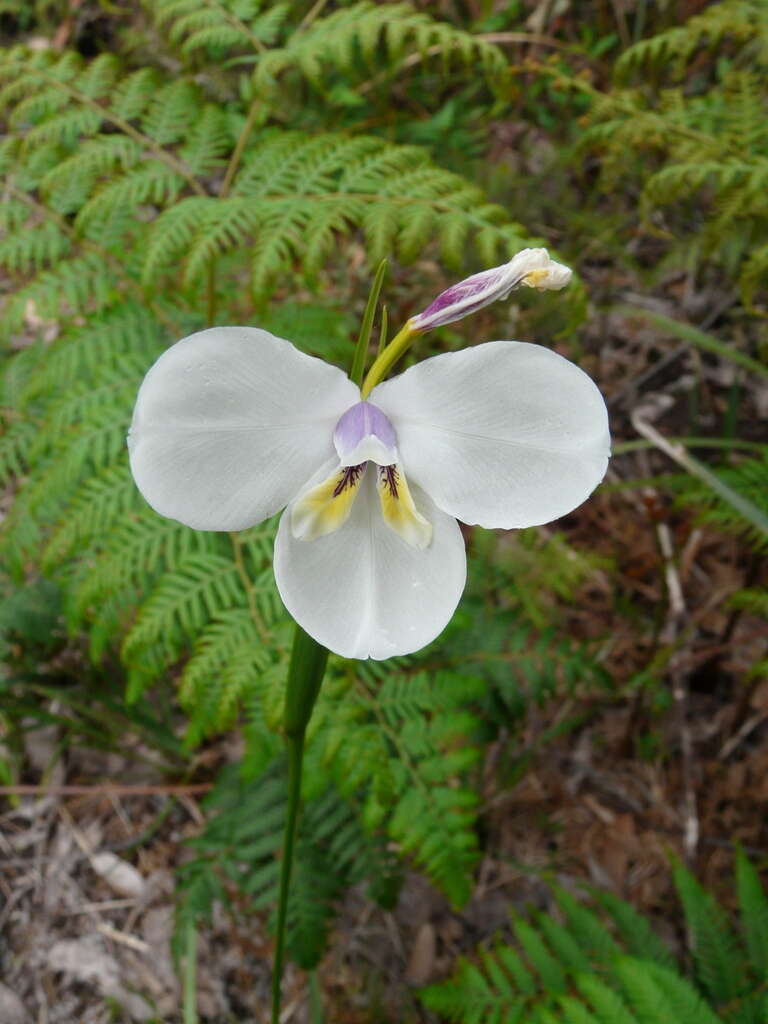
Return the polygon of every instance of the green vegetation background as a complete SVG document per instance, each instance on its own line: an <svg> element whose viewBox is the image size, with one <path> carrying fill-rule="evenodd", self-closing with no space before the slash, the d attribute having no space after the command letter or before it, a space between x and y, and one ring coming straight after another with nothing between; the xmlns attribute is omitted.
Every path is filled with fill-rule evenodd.
<svg viewBox="0 0 768 1024"><path fill-rule="evenodd" d="M341 898L358 884L382 907L394 906L406 871L421 872L458 910L471 898L481 858L496 855L491 805L511 792L550 744L578 742L586 707L632 706L631 754L641 763L681 763L680 828L669 844L697 867L684 830L696 792L687 727L693 671L704 663L701 622L675 590L692 537L729 537L713 555L734 567L713 647L721 661L714 701L741 708L731 726L737 734L765 672L766 593L760 560L768 532L766 440L766 274L768 270L768 7L763 0L670 3L400 3L231 0L145 0L141 3L0 3L2 337L6 346L0 466L5 486L0 602L2 782L30 782L22 733L56 719L70 747L118 748L126 734L140 737L170 779L215 782L204 827L179 872L178 932L182 945L221 900L239 915L273 911L285 793L279 726L290 630L270 573L274 521L233 535L195 533L148 510L127 472L125 436L138 384L155 357L171 342L209 323L258 324L347 367L373 268L383 256L392 261L384 295L395 328L452 280L503 261L524 245L545 244L579 275L567 295L522 297L427 339L415 356L511 335L555 346L594 375L608 397L617 445L612 471L595 503L550 528L507 535L468 531L471 581L452 626L424 653L384 664L332 661L311 727L298 863L290 911L290 955L310 972L323 960ZM671 950L629 905L613 895L556 892L546 913L515 915L499 940L416 998L403 987L398 1019L417 1020L428 1009L460 1022L762 1022L768 1019L768 906L755 868L742 854L735 867L741 915L736 930L680 863L673 869L689 929ZM230 729L243 735L243 758L213 772L203 753ZM723 665L745 622L751 639L741 658ZM532 750L525 737L532 707L543 721ZM639 572L651 577L644 596L630 585ZM759 724L748 742L766 742Z"/></svg>

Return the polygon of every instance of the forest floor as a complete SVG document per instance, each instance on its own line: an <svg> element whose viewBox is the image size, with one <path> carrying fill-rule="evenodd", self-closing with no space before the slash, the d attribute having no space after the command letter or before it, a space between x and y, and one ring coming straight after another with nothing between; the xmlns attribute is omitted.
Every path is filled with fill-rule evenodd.
<svg viewBox="0 0 768 1024"><path fill-rule="evenodd" d="M715 892L729 892L735 840L751 855L766 856L768 835L764 809L768 794L768 684L733 699L691 688L686 693L685 719L675 702L657 720L661 742L680 752L675 757L637 761L631 740L643 714L632 699L560 703L532 712L522 735L530 753L529 767L518 783L499 789L499 763L512 754L503 738L487 751L484 854L469 904L458 913L416 873L408 877L395 910L387 914L355 889L347 897L335 929L331 950L318 971L327 1020L341 1024L430 1019L414 998L414 990L449 973L458 955L506 930L509 908L550 905L543 874L549 873L571 888L589 882L626 898L653 918L658 931L675 947L681 947L680 918L670 881L669 856L682 855ZM27 733L25 746L31 775L48 779L37 794L20 795L0 818L0 888L4 898L0 926L7 944L2 954L0 1017L4 1024L99 1024L117 1021L181 1021L181 984L172 957L174 870L203 821L200 789L167 786L162 777L143 767L128 736L125 754L74 750L61 757L56 726ZM263 917L238 918L220 908L199 937L196 980L198 1013L202 1022L260 1024L267 1020L272 944ZM308 1022L306 977L291 967L287 975L284 1022ZM721 655L718 670L725 678L757 640L745 618ZM537 753L539 736L568 715L582 718L581 727ZM716 566L714 539L703 536L697 561ZM233 740L224 740L207 752L217 760L233 757ZM599 500L593 513L609 519L614 498ZM631 657L617 636L616 657ZM715 594L717 581L703 591ZM83 788L68 794L67 784Z"/></svg>

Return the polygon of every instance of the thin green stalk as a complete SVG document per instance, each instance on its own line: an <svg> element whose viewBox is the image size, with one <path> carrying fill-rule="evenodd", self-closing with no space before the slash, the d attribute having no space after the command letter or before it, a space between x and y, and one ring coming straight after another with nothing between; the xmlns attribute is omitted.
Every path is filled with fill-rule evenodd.
<svg viewBox="0 0 768 1024"><path fill-rule="evenodd" d="M275 952L272 993L272 1024L279 1024L282 975L284 963L288 900L301 792L302 769L305 733L321 686L327 663L328 651L296 625L286 692L283 726L288 760L288 804L280 874Z"/></svg>
<svg viewBox="0 0 768 1024"><path fill-rule="evenodd" d="M310 1020L311 1024L323 1024L323 1017L321 989L316 969L309 972L309 1000Z"/></svg>
<svg viewBox="0 0 768 1024"><path fill-rule="evenodd" d="M183 978L183 1024L198 1024L196 997L197 983L197 933L194 921L190 919L187 923L185 933L185 948Z"/></svg>
<svg viewBox="0 0 768 1024"><path fill-rule="evenodd" d="M380 325L379 336L377 351L377 357L381 354L387 344L388 326L388 313L386 305L382 305Z"/></svg>
<svg viewBox="0 0 768 1024"><path fill-rule="evenodd" d="M294 737L285 736L288 758L288 805L281 864L277 921L277 934L273 973L272 1000L272 1024L279 1024L281 999L281 988L285 951L285 941L288 901L293 863L293 855L299 806L301 795L301 786L304 740L304 733Z"/></svg>
<svg viewBox="0 0 768 1024"><path fill-rule="evenodd" d="M383 281L387 268L387 260L383 259L379 264L371 288L354 354L352 366L350 373L350 379L359 386L362 384L366 357L368 350L376 308Z"/></svg>
<svg viewBox="0 0 768 1024"><path fill-rule="evenodd" d="M682 446L686 448L737 449L768 453L768 444L734 438L715 438L684 436L667 437L669 444ZM612 455L619 455L641 450L653 449L658 446L650 440L639 439L630 441L616 443L612 445Z"/></svg>
<svg viewBox="0 0 768 1024"><path fill-rule="evenodd" d="M405 353L420 332L412 330L409 321L404 326L377 357L367 375L361 388L361 392L364 399L369 395L371 391L386 375Z"/></svg>

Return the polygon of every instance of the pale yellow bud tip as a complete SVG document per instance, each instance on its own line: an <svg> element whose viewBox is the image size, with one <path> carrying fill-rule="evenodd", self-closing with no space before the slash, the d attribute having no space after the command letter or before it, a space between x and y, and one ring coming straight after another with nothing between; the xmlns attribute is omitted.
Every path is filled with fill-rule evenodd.
<svg viewBox="0 0 768 1024"><path fill-rule="evenodd" d="M538 290L558 290L564 288L569 282L573 272L567 267L554 261L550 261L547 266L532 270L522 278L521 283Z"/></svg>

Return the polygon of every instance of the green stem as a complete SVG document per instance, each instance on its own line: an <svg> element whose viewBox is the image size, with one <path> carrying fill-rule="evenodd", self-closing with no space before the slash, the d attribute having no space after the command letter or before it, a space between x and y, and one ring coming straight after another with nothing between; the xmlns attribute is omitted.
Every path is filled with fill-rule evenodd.
<svg viewBox="0 0 768 1024"><path fill-rule="evenodd" d="M322 682L329 652L296 625L286 692L283 724L288 761L288 803L279 886L276 944L273 974L272 999L272 1024L279 1024L282 974L284 961L288 900L301 792L302 770L305 734Z"/></svg>
<svg viewBox="0 0 768 1024"><path fill-rule="evenodd" d="M311 1024L323 1024L322 1000L321 989L316 968L309 973L309 988L310 1020Z"/></svg>
<svg viewBox="0 0 768 1024"><path fill-rule="evenodd" d="M412 330L409 321L405 325L377 357L367 375L361 389L362 396L365 400L372 390L385 376L394 364L398 361L411 345L413 341L421 332Z"/></svg>
<svg viewBox="0 0 768 1024"><path fill-rule="evenodd" d="M196 998L197 972L197 933L194 919L187 922L185 933L185 951L183 981L183 1024L198 1024Z"/></svg>
<svg viewBox="0 0 768 1024"><path fill-rule="evenodd" d="M282 977L285 954L285 941L288 901L293 862L293 855L299 806L301 794L301 786L304 739L304 734L297 737L285 737L288 756L288 805L281 865L277 919L277 936L273 972L272 1001L272 1024L279 1024L280 1014Z"/></svg>

